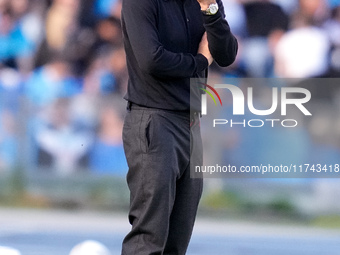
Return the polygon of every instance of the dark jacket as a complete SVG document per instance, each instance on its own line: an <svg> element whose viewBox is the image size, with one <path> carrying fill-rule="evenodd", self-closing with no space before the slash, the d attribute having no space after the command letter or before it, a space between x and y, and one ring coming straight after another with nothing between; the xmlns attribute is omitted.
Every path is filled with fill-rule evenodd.
<svg viewBox="0 0 340 255"><path fill-rule="evenodd" d="M207 76L208 60L202 55L197 53L199 44L205 31L207 31L210 51L215 61L221 66L229 66L235 59L238 47L237 41L230 31L229 26L225 18L224 10L221 0L217 0L219 7L218 13L212 16L202 15L198 0L123 0L122 13L122 25L129 77L128 91L124 99L143 106L164 109L182 111L188 111L190 107L190 78L203 78ZM199 108L199 89L193 87L192 94L197 98L195 107Z"/></svg>

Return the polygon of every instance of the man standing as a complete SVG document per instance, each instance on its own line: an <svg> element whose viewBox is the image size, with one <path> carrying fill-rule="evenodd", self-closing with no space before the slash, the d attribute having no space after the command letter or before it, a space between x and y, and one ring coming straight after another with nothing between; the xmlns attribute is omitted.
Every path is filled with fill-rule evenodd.
<svg viewBox="0 0 340 255"><path fill-rule="evenodd" d="M132 228L123 241L122 255L185 255L189 243L202 190L202 178L190 178L190 160L194 160L196 165L202 165L202 148L199 123L200 93L198 88L190 88L190 78L207 78L207 67L215 60L220 66L228 66L235 60L237 49L237 41L230 31L229 25L225 19L224 10L221 0L160 0L123 0L122 11L122 24L129 76L128 90L125 98L128 102L127 113L124 124L123 133L124 148L129 168L127 180L130 191L130 205L129 218ZM190 92L194 99L192 107L198 111L190 114Z"/></svg>

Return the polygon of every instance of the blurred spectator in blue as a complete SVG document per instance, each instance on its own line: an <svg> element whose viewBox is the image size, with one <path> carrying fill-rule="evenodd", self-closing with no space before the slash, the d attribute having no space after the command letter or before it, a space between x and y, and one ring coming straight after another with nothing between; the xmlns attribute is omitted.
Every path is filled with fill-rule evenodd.
<svg viewBox="0 0 340 255"><path fill-rule="evenodd" d="M89 163L90 163L89 167L94 173L107 174L125 175L127 171L127 165L123 148L121 133L122 133L123 122L118 110L112 102L104 103L100 110L100 114L97 135L93 146L90 153ZM108 98L112 100L112 98Z"/></svg>
<svg viewBox="0 0 340 255"><path fill-rule="evenodd" d="M22 55L17 59L17 63L21 71L25 72L29 71L32 67L33 58L40 43L43 38L43 18L42 14L45 9L45 5L41 1L33 0L11 0L10 3L11 10L13 11L15 19L17 20L17 25L19 29L22 33L27 43L28 50Z"/></svg>
<svg viewBox="0 0 340 255"><path fill-rule="evenodd" d="M0 61L6 65L12 67L16 67L15 57L16 58L20 56L27 53L29 49L29 43L25 37L23 33L17 25L13 13L10 9L7 9L2 11L0 18Z"/></svg>
<svg viewBox="0 0 340 255"><path fill-rule="evenodd" d="M30 2L27 0L4 0L0 7L0 61L11 67L21 67L22 64L28 65L31 63L19 63L26 59L31 59L42 37L42 18L36 7L36 2ZM22 67L27 70L28 67Z"/></svg>
<svg viewBox="0 0 340 255"><path fill-rule="evenodd" d="M54 60L47 64L34 70L24 84L24 89L23 87L24 94L29 101L29 105L31 109L31 117L28 121L27 125L30 144L30 161L35 165L41 151L39 153L39 147L36 137L40 135L40 133L43 129L40 127L51 127L47 125L48 121L42 118L43 113L60 98L71 97L81 93L82 90L81 81L72 74L71 69L71 65L62 57L56 56Z"/></svg>
<svg viewBox="0 0 340 255"><path fill-rule="evenodd" d="M94 58L87 71L85 75L83 87L84 87L84 92L88 94L99 95L114 93L117 89L116 78L110 70L110 55L107 50L105 50Z"/></svg>
<svg viewBox="0 0 340 255"><path fill-rule="evenodd" d="M84 82L84 92L88 94L99 95L110 94L114 93L124 95L128 78L127 77L126 67L125 52L123 48L102 47L102 51L98 52L88 69L85 75Z"/></svg>
<svg viewBox="0 0 340 255"><path fill-rule="evenodd" d="M95 0L94 7L95 12L98 16L102 18L105 17L113 16L113 15L115 12L116 5L118 1L119 0Z"/></svg>
<svg viewBox="0 0 340 255"><path fill-rule="evenodd" d="M71 98L60 98L46 108L45 108L41 115L40 121L36 127L34 134L34 138L38 148L38 164L51 170L53 170L57 173L63 175L71 174L86 166L86 155L93 140L93 135L91 131L83 128L80 128L74 120L70 108Z"/></svg>
<svg viewBox="0 0 340 255"><path fill-rule="evenodd" d="M81 92L81 84L79 80L73 76L71 72L71 68L70 64L61 57L56 57L53 61L35 70L31 75L27 81L25 85L24 91L26 96L30 99L33 104L37 106L45 106L51 103L58 98L61 97L73 96Z"/></svg>
<svg viewBox="0 0 340 255"><path fill-rule="evenodd" d="M95 94L99 94L116 93L121 91L121 80L126 77L121 77L121 71L113 68L121 63L120 57L118 53L122 47L122 41L120 21L116 18L110 17L98 21L98 22L95 28L96 34L96 39L91 52L91 57L88 62L88 67L85 74L84 90L91 91ZM125 55L124 56L124 68L125 70Z"/></svg>

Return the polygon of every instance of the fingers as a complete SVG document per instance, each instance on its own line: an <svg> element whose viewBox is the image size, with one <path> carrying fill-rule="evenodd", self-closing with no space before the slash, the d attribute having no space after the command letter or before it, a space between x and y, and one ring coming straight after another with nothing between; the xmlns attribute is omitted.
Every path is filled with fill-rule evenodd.
<svg viewBox="0 0 340 255"><path fill-rule="evenodd" d="M205 32L202 37L201 41L199 45L198 53L201 54L207 58L209 65L213 62L213 58L210 52L209 47L207 36L207 33Z"/></svg>

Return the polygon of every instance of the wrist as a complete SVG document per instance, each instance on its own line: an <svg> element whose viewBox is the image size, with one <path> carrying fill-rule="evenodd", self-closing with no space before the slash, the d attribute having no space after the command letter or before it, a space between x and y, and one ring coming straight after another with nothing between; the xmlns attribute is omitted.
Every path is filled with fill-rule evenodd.
<svg viewBox="0 0 340 255"><path fill-rule="evenodd" d="M205 1L199 2L200 6L202 11L205 11L209 8L210 4L214 4L217 2L212 0L211 0L209 1Z"/></svg>
<svg viewBox="0 0 340 255"><path fill-rule="evenodd" d="M201 11L206 11L208 9L209 5L210 4L202 4L200 5L201 7Z"/></svg>

